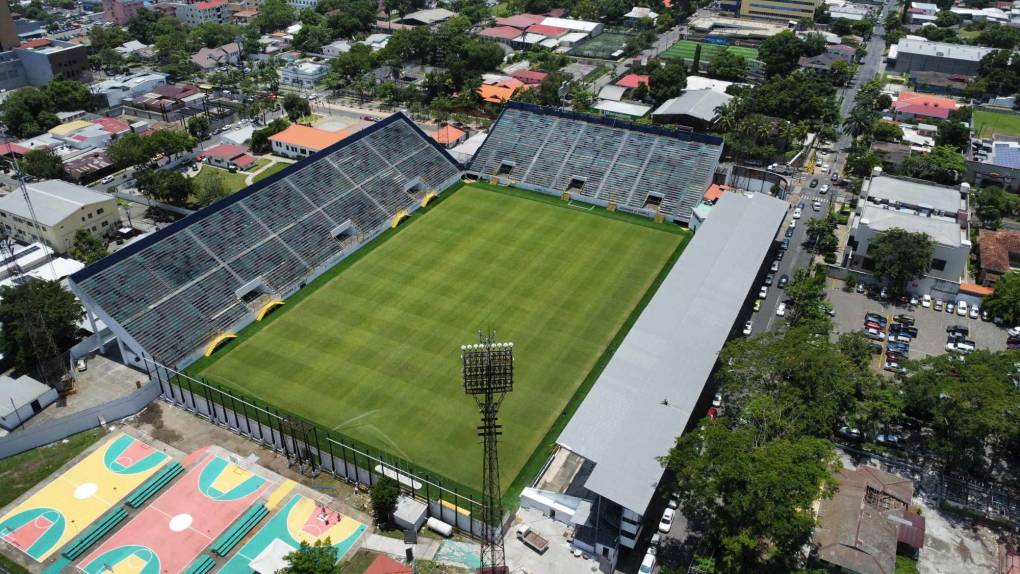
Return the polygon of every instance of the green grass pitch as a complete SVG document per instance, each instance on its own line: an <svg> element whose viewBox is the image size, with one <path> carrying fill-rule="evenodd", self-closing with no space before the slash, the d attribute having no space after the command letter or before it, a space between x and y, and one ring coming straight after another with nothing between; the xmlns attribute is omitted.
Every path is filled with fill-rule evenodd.
<svg viewBox="0 0 1020 574"><path fill-rule="evenodd" d="M1020 136L1020 114L1013 113L1008 111L974 110L972 119L975 133L982 138L992 138L996 135L1005 136Z"/></svg>
<svg viewBox="0 0 1020 574"><path fill-rule="evenodd" d="M476 435L477 409L461 388L459 346L477 341L478 329L495 328L499 339L515 342L516 385L500 410L504 431L501 454L501 482L505 490L522 469L626 321L688 236L664 224L622 222L622 216L573 206L529 192L498 190L479 185L463 187L415 216L368 253L325 280L321 286L285 307L196 368L208 380L235 388L471 488L480 485L480 446Z"/></svg>

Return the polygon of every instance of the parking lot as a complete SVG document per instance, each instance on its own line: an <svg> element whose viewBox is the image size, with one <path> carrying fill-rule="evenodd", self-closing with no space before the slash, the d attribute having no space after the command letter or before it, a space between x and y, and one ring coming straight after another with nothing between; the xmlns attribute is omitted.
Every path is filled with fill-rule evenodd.
<svg viewBox="0 0 1020 574"><path fill-rule="evenodd" d="M978 350L1004 350L1006 345L1006 330L997 326L993 323L949 313L944 310L940 312L919 305L913 306L873 299L862 293L843 291L843 281L829 279L827 294L835 312L835 328L838 333L843 333L862 330L865 313L874 312L885 316L892 325L894 315L907 314L914 316L918 335L910 344L909 359L916 360L930 356L944 354L947 337L946 328L952 325L961 325L969 328L969 338L976 342Z"/></svg>

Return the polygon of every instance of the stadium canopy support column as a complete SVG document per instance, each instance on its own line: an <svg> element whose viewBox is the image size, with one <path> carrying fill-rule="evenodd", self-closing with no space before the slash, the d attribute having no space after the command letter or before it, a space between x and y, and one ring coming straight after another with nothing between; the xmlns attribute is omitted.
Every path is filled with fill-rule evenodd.
<svg viewBox="0 0 1020 574"><path fill-rule="evenodd" d="M505 552L501 527L502 513L498 458L498 438L501 434L501 427L498 423L498 410L503 399L513 388L513 344L496 342L494 332L479 335L479 344L461 346L463 384L466 393L474 397L481 413L481 423L478 427L478 434L483 438L482 509L481 564L477 572L491 574L505 571Z"/></svg>

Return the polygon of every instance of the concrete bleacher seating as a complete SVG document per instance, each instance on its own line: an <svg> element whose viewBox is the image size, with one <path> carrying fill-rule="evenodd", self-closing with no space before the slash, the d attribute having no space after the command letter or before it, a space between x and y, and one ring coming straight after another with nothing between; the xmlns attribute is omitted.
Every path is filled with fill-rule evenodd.
<svg viewBox="0 0 1020 574"><path fill-rule="evenodd" d="M235 327L254 311L235 294L240 287L258 279L277 296L285 296L361 241L337 240L330 231L350 220L360 239L386 227L391 217L402 210L414 210L426 193L456 179L461 168L405 116L397 114L293 166L184 219L72 276L71 287L107 324L124 331L156 360L171 366L188 357L219 332Z"/></svg>
<svg viewBox="0 0 1020 574"><path fill-rule="evenodd" d="M512 102L506 106L470 165L470 171L485 177L499 176L502 169L504 180L540 188L556 194L570 191L574 197L605 205L612 202L623 208L686 223L713 177L722 149L722 140L715 136L657 128ZM650 204L649 193L656 195Z"/></svg>

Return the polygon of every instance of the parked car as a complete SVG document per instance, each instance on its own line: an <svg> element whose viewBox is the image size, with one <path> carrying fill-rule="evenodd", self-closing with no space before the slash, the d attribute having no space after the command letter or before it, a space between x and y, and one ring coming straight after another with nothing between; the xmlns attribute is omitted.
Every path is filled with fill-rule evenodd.
<svg viewBox="0 0 1020 574"><path fill-rule="evenodd" d="M716 408L721 408L723 403L722 395L718 393L716 393L713 398L712 402L712 406Z"/></svg>
<svg viewBox="0 0 1020 574"><path fill-rule="evenodd" d="M829 189L829 185L827 184L823 184L819 189L819 193L823 195L827 193Z"/></svg>
<svg viewBox="0 0 1020 574"><path fill-rule="evenodd" d="M795 209L792 217L795 219L799 219L802 215L802 211L800 207L799 207Z"/></svg>
<svg viewBox="0 0 1020 574"><path fill-rule="evenodd" d="M785 235L786 238L792 238L795 232L795 228L787 228Z"/></svg>
<svg viewBox="0 0 1020 574"><path fill-rule="evenodd" d="M941 300L936 300L934 306L934 310L939 312L943 311L944 305L943 301Z"/></svg>
<svg viewBox="0 0 1020 574"><path fill-rule="evenodd" d="M877 313L870 312L865 314L865 320L869 320L885 325L889 322L885 317Z"/></svg>
<svg viewBox="0 0 1020 574"><path fill-rule="evenodd" d="M981 320L987 322L991 320L991 316L989 312L982 309L981 314Z"/></svg>
<svg viewBox="0 0 1020 574"><path fill-rule="evenodd" d="M770 272L774 273L778 271L780 266L780 262L777 260L775 260L770 267Z"/></svg>
<svg viewBox="0 0 1020 574"><path fill-rule="evenodd" d="M1020 336L1020 326L1014 326L1007 331L1008 335L1012 337L1013 336Z"/></svg>
<svg viewBox="0 0 1020 574"><path fill-rule="evenodd" d="M894 321L908 325L915 325L915 319L912 315L904 314L899 314L894 317Z"/></svg>
<svg viewBox="0 0 1020 574"><path fill-rule="evenodd" d="M855 289L857 293L862 294L864 293L866 289L864 285L860 283L859 282Z"/></svg>
<svg viewBox="0 0 1020 574"><path fill-rule="evenodd" d="M969 328L962 325L955 324L947 327L946 330L947 333L955 333L965 335L963 336L969 335ZM1020 335L1020 333L1016 334Z"/></svg>
<svg viewBox="0 0 1020 574"><path fill-rule="evenodd" d="M781 289L785 288L785 287L789 281L789 277L787 274L783 274L780 278L778 283L778 287Z"/></svg>
<svg viewBox="0 0 1020 574"><path fill-rule="evenodd" d="M906 373L906 369L898 363L890 361L886 361L884 364L883 369L890 372L899 373Z"/></svg>
<svg viewBox="0 0 1020 574"><path fill-rule="evenodd" d="M973 306L970 308L969 317L972 319L978 319L980 316L980 311L978 306Z"/></svg>
<svg viewBox="0 0 1020 574"><path fill-rule="evenodd" d="M756 299L754 304L753 311L757 313L760 309L761 305L761 299Z"/></svg>
<svg viewBox="0 0 1020 574"><path fill-rule="evenodd" d="M791 219L789 225L787 225L791 228L796 228L797 220L793 219Z"/></svg>
<svg viewBox="0 0 1020 574"><path fill-rule="evenodd" d="M955 309L955 305L953 302L950 302L946 303L946 309L945 307L946 312L951 314L954 313Z"/></svg>
<svg viewBox="0 0 1020 574"><path fill-rule="evenodd" d="M650 547L649 550L645 555L641 563L639 570L640 574L651 574L655 568L656 562L656 557L654 553Z"/></svg>
<svg viewBox="0 0 1020 574"><path fill-rule="evenodd" d="M881 444L887 446L896 447L900 447L900 440L899 436L892 434L880 434L876 436L876 443ZM901 369L906 370L902 367L898 367Z"/></svg>
<svg viewBox="0 0 1020 574"><path fill-rule="evenodd" d="M931 294L924 294L922 297L921 305L925 308L930 308L932 304L932 299L930 295Z"/></svg>
<svg viewBox="0 0 1020 574"><path fill-rule="evenodd" d="M767 274L765 278L764 283L766 286L770 286L773 284L774 276L773 274Z"/></svg>
<svg viewBox="0 0 1020 574"><path fill-rule="evenodd" d="M782 248L781 248L777 251L776 255L776 259L780 261L782 260L785 255L786 249Z"/></svg>
<svg viewBox="0 0 1020 574"><path fill-rule="evenodd" d="M918 335L919 331L917 328L910 325L894 324L893 328L899 331L905 332L916 338Z"/></svg>
<svg viewBox="0 0 1020 574"><path fill-rule="evenodd" d="M883 350L883 347L881 343L873 342L869 342L869 350L874 354L881 354Z"/></svg>
<svg viewBox="0 0 1020 574"><path fill-rule="evenodd" d="M744 336L751 335L752 331L752 321L747 321L744 326L744 327L742 332Z"/></svg>
<svg viewBox="0 0 1020 574"><path fill-rule="evenodd" d="M785 316L786 308L786 302L782 302L777 306L776 311L776 315L780 317L784 317Z"/></svg>
<svg viewBox="0 0 1020 574"><path fill-rule="evenodd" d="M866 328L863 332L864 336L870 339L874 340L881 341L885 339L885 334L882 332L872 328Z"/></svg>
<svg viewBox="0 0 1020 574"><path fill-rule="evenodd" d="M818 179L812 179L812 180L809 185L809 187L813 189L817 187L818 185Z"/></svg>
<svg viewBox="0 0 1020 574"><path fill-rule="evenodd" d="M968 314L968 304L964 301L959 301L956 306L958 315L966 317Z"/></svg>
<svg viewBox="0 0 1020 574"><path fill-rule="evenodd" d="M863 435L859 429L850 427L845 425L838 428L836 434L844 438L855 440L859 440L863 438Z"/></svg>
<svg viewBox="0 0 1020 574"><path fill-rule="evenodd" d="M670 531L675 515L675 510L671 508L666 508L659 522L658 527L659 532L666 533Z"/></svg>
<svg viewBox="0 0 1020 574"><path fill-rule="evenodd" d="M895 352L899 352L904 354L908 354L910 349L909 343L897 342L893 341L888 343L887 348L890 351Z"/></svg>
<svg viewBox="0 0 1020 574"><path fill-rule="evenodd" d="M813 211L818 212L821 210L821 203L817 200L812 203L812 207Z"/></svg>
<svg viewBox="0 0 1020 574"><path fill-rule="evenodd" d="M86 359L82 358L83 359L78 359L75 364L76 364L76 370L79 372L83 372L87 370L87 364Z"/></svg>
<svg viewBox="0 0 1020 574"><path fill-rule="evenodd" d="M108 184L113 182L115 178L111 175L112 176L107 176L101 179L100 182L102 184Z"/></svg>
<svg viewBox="0 0 1020 574"><path fill-rule="evenodd" d="M767 287L763 285L760 289L759 294L759 299L763 299L767 298Z"/></svg>

